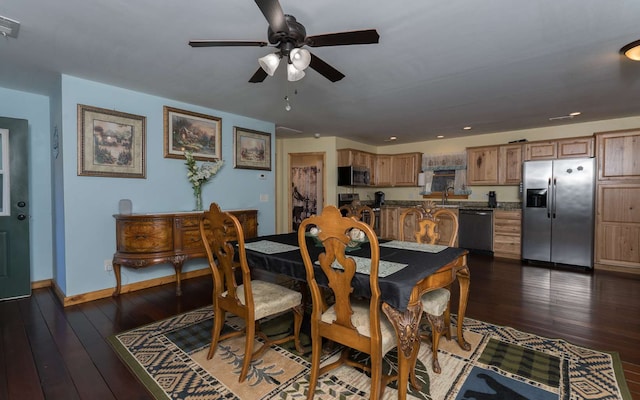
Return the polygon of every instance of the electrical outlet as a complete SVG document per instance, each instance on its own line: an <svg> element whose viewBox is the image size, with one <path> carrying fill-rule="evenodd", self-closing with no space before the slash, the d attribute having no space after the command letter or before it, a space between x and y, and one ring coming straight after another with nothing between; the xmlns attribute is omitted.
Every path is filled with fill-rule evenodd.
<svg viewBox="0 0 640 400"><path fill-rule="evenodd" d="M112 271L113 267L112 264L112 260L110 259L105 259L104 262L104 267L105 271Z"/></svg>

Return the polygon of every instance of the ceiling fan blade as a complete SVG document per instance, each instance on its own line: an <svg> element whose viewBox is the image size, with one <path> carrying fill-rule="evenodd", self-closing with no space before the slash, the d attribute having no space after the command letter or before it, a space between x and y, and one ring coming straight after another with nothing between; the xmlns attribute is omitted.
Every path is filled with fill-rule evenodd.
<svg viewBox="0 0 640 400"><path fill-rule="evenodd" d="M244 46L253 46L264 47L268 45L268 42L258 41L247 41L225 40L191 40L188 44L192 47L221 47Z"/></svg>
<svg viewBox="0 0 640 400"><path fill-rule="evenodd" d="M283 32L288 32L289 30L287 23L286 25L285 17L284 13L278 0L254 0L262 12L268 22L271 29L274 33Z"/></svg>
<svg viewBox="0 0 640 400"><path fill-rule="evenodd" d="M311 53L311 58L310 67L315 70L326 78L333 82L337 82L346 76L316 56Z"/></svg>
<svg viewBox="0 0 640 400"><path fill-rule="evenodd" d="M366 44L379 43L379 35L375 29L368 29L370 30L365 30L342 32L310 36L305 39L305 44L311 47L334 46L343 45Z"/></svg>
<svg viewBox="0 0 640 400"><path fill-rule="evenodd" d="M259 68L250 79L249 82L252 83L258 83L263 82L268 75L267 74L262 68Z"/></svg>

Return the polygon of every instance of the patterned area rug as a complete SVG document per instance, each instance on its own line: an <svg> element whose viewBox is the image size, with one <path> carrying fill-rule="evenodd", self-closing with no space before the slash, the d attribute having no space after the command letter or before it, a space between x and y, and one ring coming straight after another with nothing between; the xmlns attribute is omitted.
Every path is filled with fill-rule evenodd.
<svg viewBox="0 0 640 400"><path fill-rule="evenodd" d="M421 346L417 368L417 375L422 384L422 391L410 391L407 399L473 399L477 400L494 399L631 399L617 354L597 351L571 344L563 340L547 338L467 318L464 322L465 338L472 346L471 351L462 351L455 340L441 339L439 357L443 373L435 375L431 369L431 352L428 342ZM297 354L294 350L281 347L273 347L252 364L246 381L241 384L237 382L244 352L243 337L231 339L221 342L212 361L206 359L209 344L213 312L209 306L113 336L108 339L115 350L156 399L194 399L202 400L225 399L304 399L308 385L308 354ZM370 380L364 372L348 367L342 367L321 377L317 385L315 399L347 398L352 399L369 399ZM263 324L263 329L270 335L287 334L291 327L290 317L286 316ZM227 319L226 329L240 329L242 320L232 317ZM384 399L397 399L394 382L385 389ZM396 352L386 356L385 365L387 371L396 365ZM325 354L325 361L338 356L339 348ZM452 338L455 339L455 316L452 317ZM355 353L354 358L364 357Z"/></svg>

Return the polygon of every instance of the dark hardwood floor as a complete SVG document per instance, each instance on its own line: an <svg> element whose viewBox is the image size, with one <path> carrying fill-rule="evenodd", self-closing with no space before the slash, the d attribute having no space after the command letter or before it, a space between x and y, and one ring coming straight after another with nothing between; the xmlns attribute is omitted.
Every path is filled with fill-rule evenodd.
<svg viewBox="0 0 640 400"><path fill-rule="evenodd" d="M63 308L51 289L37 289L30 298L0 302L0 400L44 399L61 400L84 399L99 400L114 399L127 400L152 398L120 361L106 340L108 336L211 303L211 280L207 276L183 281L183 297L176 299L173 284L166 285L84 304ZM578 270L558 269L541 266L523 266L518 262L495 260L491 256L471 255L469 262L471 273L471 290L467 316L496 324L505 325L549 337L563 338L573 343L596 349L619 352L633 397L640 399L640 276L601 271L590 273ZM457 292L454 287L453 296L457 302Z"/></svg>

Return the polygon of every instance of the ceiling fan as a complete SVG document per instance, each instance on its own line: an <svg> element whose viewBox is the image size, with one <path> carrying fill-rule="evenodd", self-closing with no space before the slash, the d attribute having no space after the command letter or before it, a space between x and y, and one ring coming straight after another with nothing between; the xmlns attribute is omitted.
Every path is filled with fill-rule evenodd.
<svg viewBox="0 0 640 400"><path fill-rule="evenodd" d="M210 47L249 46L265 47L270 44L279 50L259 59L261 67L254 74L248 82L257 83L262 82L268 75L272 76L281 58L287 59L288 80L297 80L304 76L304 69L309 66L332 82L340 81L345 75L305 49L301 49L303 46L316 47L378 43L379 35L375 29L342 32L307 36L305 27L297 21L295 17L284 13L278 0L254 0L269 23L268 32L268 43L263 41L211 40L192 40L188 42L191 47Z"/></svg>

